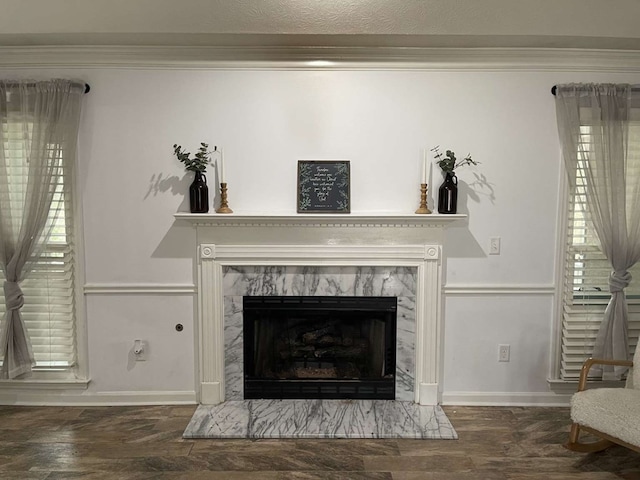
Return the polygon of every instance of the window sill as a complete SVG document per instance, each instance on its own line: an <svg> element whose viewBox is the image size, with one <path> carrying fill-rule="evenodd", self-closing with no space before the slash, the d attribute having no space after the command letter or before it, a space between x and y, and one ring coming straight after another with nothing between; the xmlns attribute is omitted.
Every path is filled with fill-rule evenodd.
<svg viewBox="0 0 640 480"><path fill-rule="evenodd" d="M28 389L43 390L47 389L58 390L86 390L90 382L90 379L79 379L68 372L34 371L31 377L23 379L0 379L0 389L5 391L8 390L19 390Z"/></svg>

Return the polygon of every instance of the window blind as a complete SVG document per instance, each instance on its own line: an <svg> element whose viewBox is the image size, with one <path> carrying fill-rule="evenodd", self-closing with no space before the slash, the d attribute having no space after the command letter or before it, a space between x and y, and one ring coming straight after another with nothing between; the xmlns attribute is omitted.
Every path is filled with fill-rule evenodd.
<svg viewBox="0 0 640 480"><path fill-rule="evenodd" d="M72 167L61 159L62 145L52 145L49 149L49 160L63 169L63 176L50 187L55 192L49 212L45 231L50 233L47 243L38 249L38 257L32 270L21 284L25 300L21 313L30 337L36 362L36 369L63 369L73 366L76 361L74 287L74 265L73 210L71 189ZM28 159L25 154L28 150L27 140L30 133L23 131L25 123L10 115L2 120L2 126L6 171L0 170L0 182L7 182L12 221L16 226L20 223L23 201L27 186ZM0 290L0 320L4 321L5 309L4 296Z"/></svg>
<svg viewBox="0 0 640 480"><path fill-rule="evenodd" d="M581 129L582 157L575 162L576 176L576 185L570 190L565 269L564 270L560 373L561 380L578 380L583 362L592 355L596 337L610 296L608 281L612 269L610 264L600 249L598 240L593 227L589 222L585 195L587 186L586 171L591 144L590 127L585 124ZM634 352L640 332L640 262L629 271L634 278L626 291L629 310L629 351ZM626 174L631 176L640 175L640 122L634 122L630 128L629 143L629 154Z"/></svg>

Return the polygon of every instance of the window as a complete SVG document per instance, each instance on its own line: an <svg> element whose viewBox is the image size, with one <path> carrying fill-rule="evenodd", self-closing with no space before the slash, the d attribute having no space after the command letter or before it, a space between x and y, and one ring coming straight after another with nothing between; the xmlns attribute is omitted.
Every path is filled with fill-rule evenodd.
<svg viewBox="0 0 640 480"><path fill-rule="evenodd" d="M569 193L569 209L566 252L566 261L564 270L560 378L564 380L575 380L579 378L581 366L592 353L598 331L610 296L608 279L612 269L609 262L599 248L599 243L586 212L585 181L585 164L588 160L588 155L576 162L576 184ZM634 351L640 331L640 262L630 270L633 277L632 282L626 290L629 313L629 340L630 352ZM640 172L640 121L631 124L629 135L629 151L638 153L629 155L629 168ZM584 146L590 143L590 127L584 124L581 128L581 141Z"/></svg>
<svg viewBox="0 0 640 480"><path fill-rule="evenodd" d="M57 370L73 367L76 362L74 288L74 254L72 184L72 167L65 162L61 162L64 175L51 187L55 192L44 231L51 231L48 243L41 249L39 259L27 277L21 284L25 299L21 314L27 328L36 361L36 369ZM27 160L24 156L25 142L29 135L23 131L25 123L10 114L1 120L7 171L0 170L0 181L9 183L9 198L16 222L22 216L21 207L27 186ZM4 296L0 289L0 319L4 321L5 309ZM57 144L48 149L52 156L61 154Z"/></svg>

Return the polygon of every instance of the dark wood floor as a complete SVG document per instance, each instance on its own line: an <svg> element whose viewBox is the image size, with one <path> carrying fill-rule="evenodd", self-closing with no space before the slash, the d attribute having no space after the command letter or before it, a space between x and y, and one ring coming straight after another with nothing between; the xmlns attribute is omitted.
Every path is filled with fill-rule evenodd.
<svg viewBox="0 0 640 480"><path fill-rule="evenodd" d="M182 440L181 435L194 410L194 406L112 407L12 407L0 407L0 480L58 479L109 480L158 479L216 479L234 480L311 479L334 480L342 479L435 480L472 479L476 480L531 479L566 480L640 479L640 455L618 446L598 454L580 454L567 451L560 445L566 440L569 425L567 408L444 407L459 435L459 440L422 441L416 440Z"/></svg>

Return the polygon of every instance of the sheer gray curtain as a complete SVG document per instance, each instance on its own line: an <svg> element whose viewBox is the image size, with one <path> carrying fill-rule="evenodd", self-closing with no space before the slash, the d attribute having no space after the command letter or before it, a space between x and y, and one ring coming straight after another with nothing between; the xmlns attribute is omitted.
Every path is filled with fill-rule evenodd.
<svg viewBox="0 0 640 480"><path fill-rule="evenodd" d="M62 179L62 162L74 162L77 139L81 99L84 92L84 85L65 80L53 80L44 82L24 81L0 81L0 187L0 268L4 276L4 291L6 307L6 314L0 334L0 353L3 357L0 373L1 378L14 378L30 373L35 362L28 333L19 311L26 301L19 283L28 275L41 247L46 243L51 225L47 220L55 193Z"/></svg>
<svg viewBox="0 0 640 480"><path fill-rule="evenodd" d="M599 240L603 252L611 264L612 270L609 280L611 297L598 333L593 353L594 357L610 359L629 359L628 342L628 314L625 290L631 280L629 270L640 258L640 177L637 165L637 152L630 148L630 132L633 125L638 125L637 116L640 97L629 85L599 84L570 84L558 86L556 90L556 109L559 134L570 183L575 186L578 178L583 181L588 215ZM602 378L614 378L625 372L626 368L606 366Z"/></svg>

